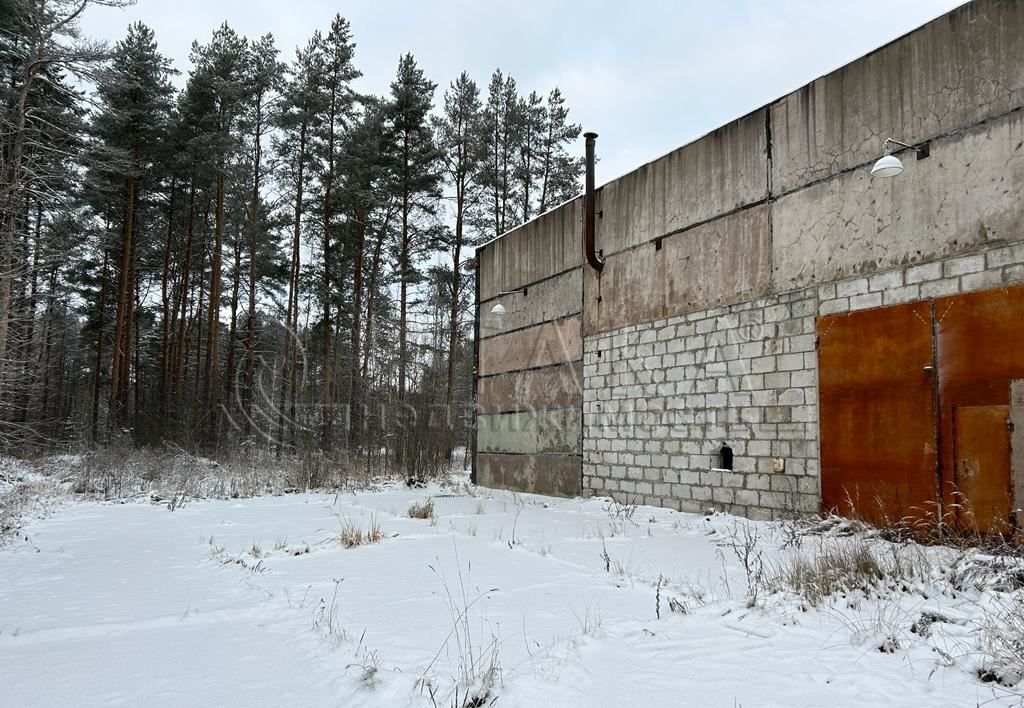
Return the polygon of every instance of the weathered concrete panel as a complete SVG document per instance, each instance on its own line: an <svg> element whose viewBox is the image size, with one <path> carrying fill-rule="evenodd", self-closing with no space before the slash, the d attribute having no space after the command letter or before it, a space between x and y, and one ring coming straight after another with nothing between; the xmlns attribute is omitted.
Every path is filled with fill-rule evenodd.
<svg viewBox="0 0 1024 708"><path fill-rule="evenodd" d="M478 250L480 261L481 300L493 298L497 293L523 286L582 264L583 257L582 240L582 199L576 199L506 234Z"/></svg>
<svg viewBox="0 0 1024 708"><path fill-rule="evenodd" d="M956 136L932 142L930 157L922 161L906 156L904 173L896 179L871 178L867 166L780 198L773 206L773 287L778 291L889 269L911 262L927 261L1023 238L1020 226L1024 217L1024 202L1019 198L1024 189L1024 114L1017 113Z"/></svg>
<svg viewBox="0 0 1024 708"><path fill-rule="evenodd" d="M513 293L484 302L481 306L481 338L493 336L509 331L579 313L582 305L582 269L578 268L563 274L528 287L527 294ZM507 312L501 316L491 314L492 308L500 302Z"/></svg>
<svg viewBox="0 0 1024 708"><path fill-rule="evenodd" d="M1024 103L1024 38L1024 4L1018 0L974 0L901 39L790 94L770 108L773 143L773 192L780 193L878 158L883 139L893 137L909 142L926 139L1004 112Z"/></svg>
<svg viewBox="0 0 1024 708"><path fill-rule="evenodd" d="M478 450L486 452L581 454L581 409L545 410L496 415L481 415L477 417L478 435Z"/></svg>
<svg viewBox="0 0 1024 708"><path fill-rule="evenodd" d="M503 413L517 411L580 407L582 403L582 362L576 362L548 368L514 372L481 379L478 386L477 409L480 414Z"/></svg>
<svg viewBox="0 0 1024 708"><path fill-rule="evenodd" d="M609 257L600 276L591 269L586 269L584 279L584 332L588 335L749 299L767 294L770 283L771 234L769 224L769 206L761 204L706 223L664 239L660 251L652 244L629 250Z"/></svg>
<svg viewBox="0 0 1024 708"><path fill-rule="evenodd" d="M665 262L661 251L657 251L652 243L608 257L600 277L591 267L586 269L584 279L584 313L585 331L588 335L640 322L654 320L664 316L665 287Z"/></svg>
<svg viewBox="0 0 1024 708"><path fill-rule="evenodd" d="M1018 528L1024 527L1024 380L1011 381L1010 406L1010 414L1013 430L1011 436L1011 478L1015 495L1015 505Z"/></svg>
<svg viewBox="0 0 1024 708"><path fill-rule="evenodd" d="M576 456L538 455L507 455L487 453L480 453L477 460L478 482L481 486L555 496L573 497L581 495L582 459Z"/></svg>
<svg viewBox="0 0 1024 708"><path fill-rule="evenodd" d="M751 299L768 294L771 276L771 238L768 206L761 205L716 220L664 240L662 252L665 260L665 316L669 317Z"/></svg>
<svg viewBox="0 0 1024 708"><path fill-rule="evenodd" d="M479 375L482 376L579 360L582 356L581 317L576 316L482 340L479 345Z"/></svg>
<svg viewBox="0 0 1024 708"><path fill-rule="evenodd" d="M604 215L597 220L597 245L606 256L764 198L767 194L767 146L765 110L759 110L724 126L693 142L602 187L598 195L598 208Z"/></svg>

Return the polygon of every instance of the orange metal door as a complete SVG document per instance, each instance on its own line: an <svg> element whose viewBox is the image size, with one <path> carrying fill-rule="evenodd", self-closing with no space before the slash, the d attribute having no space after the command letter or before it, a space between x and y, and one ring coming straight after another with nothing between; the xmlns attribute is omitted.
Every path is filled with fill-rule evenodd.
<svg viewBox="0 0 1024 708"><path fill-rule="evenodd" d="M953 477L957 497L951 510L960 528L976 529L983 533L1006 533L1010 531L1013 508L1009 474L1010 460L1009 405L956 407L953 411L954 433L954 454Z"/></svg>
<svg viewBox="0 0 1024 708"><path fill-rule="evenodd" d="M934 513L938 494L933 340L930 303L922 302L824 317L818 319L822 509L855 516L879 525L902 520L914 521Z"/></svg>
<svg viewBox="0 0 1024 708"><path fill-rule="evenodd" d="M980 530L1001 531L1008 516L1004 509L1013 506L1006 407L1009 403L1010 381L1024 377L1024 286L1014 286L936 299L934 308L941 411L942 500L946 509L974 508L974 521ZM977 466L977 472L965 480L963 473L964 449ZM972 520L954 513L953 517L964 528L973 528Z"/></svg>

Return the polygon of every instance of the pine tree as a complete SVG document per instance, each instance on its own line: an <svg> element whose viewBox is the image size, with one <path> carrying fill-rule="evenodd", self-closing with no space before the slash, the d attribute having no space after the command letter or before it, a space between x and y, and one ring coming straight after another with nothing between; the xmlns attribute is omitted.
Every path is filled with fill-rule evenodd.
<svg viewBox="0 0 1024 708"><path fill-rule="evenodd" d="M514 174L522 127L522 113L515 80L511 77L505 77L498 68L493 74L490 81L487 101L484 112L487 151L485 161L486 166L485 181L490 203L491 236L496 237L517 225Z"/></svg>
<svg viewBox="0 0 1024 708"><path fill-rule="evenodd" d="M581 125L567 122L569 110L565 104L565 100L557 86L549 93L544 117L543 140L539 164L540 186L538 213L542 213L559 204L578 195L581 190L581 176L585 166L583 156L574 156L566 149L580 138Z"/></svg>
<svg viewBox="0 0 1024 708"><path fill-rule="evenodd" d="M445 402L448 407L453 404L455 353L460 339L460 302L463 296L462 285L463 251L476 245L479 239L472 237L467 229L467 218L480 207L483 194L483 178L485 147L484 125L478 87L464 71L450 86L444 97L444 112L437 125L438 143L444 157L443 162L447 183L453 191L454 229L445 241L452 260L452 267L447 276L450 292L449 303L448 358Z"/></svg>
<svg viewBox="0 0 1024 708"><path fill-rule="evenodd" d="M15 276L25 264L15 262L17 240L20 228L27 227L26 210L28 187L25 157L32 149L32 135L42 134L34 124L41 118L32 115L37 107L33 103L34 88L49 81L54 88L61 84L61 75L65 73L87 79L106 55L105 46L81 37L79 23L82 13L101 0L49 0L45 2L31 2L24 0L9 0L0 12L4 30L0 42L4 70L3 81L4 110L1 117L0 158L0 398L7 398L9 384L6 379L5 364L11 357L12 349L9 337L12 320L12 297L15 287ZM128 4L128 0L102 0L102 4L117 6Z"/></svg>
<svg viewBox="0 0 1024 708"><path fill-rule="evenodd" d="M379 101L365 98L363 113L346 135L340 151L339 169L346 176L338 198L346 213L345 239L349 246L352 272L352 298L350 308L348 395L350 413L349 444L358 444L364 423L362 406L366 375L373 342L374 304L381 280L382 253L394 212L394 196L388 192L393 183L392 162L382 158L387 148L384 111Z"/></svg>
<svg viewBox="0 0 1024 708"><path fill-rule="evenodd" d="M140 238L146 229L140 222L139 204L154 187L157 179L155 164L166 135L173 91L169 79L172 72L170 62L159 53L152 30L140 23L129 26L127 37L115 46L111 65L99 75L96 91L101 107L93 123L93 130L101 147L103 158L98 167L111 181L123 184L117 198L122 234L117 250L117 269L116 306L110 384L111 411L115 419L122 419L127 411L132 364L134 308Z"/></svg>
<svg viewBox="0 0 1024 708"><path fill-rule="evenodd" d="M248 277L244 372L242 377L241 400L246 436L252 433L253 412L252 407L254 391L257 352L256 347L257 283L261 275L270 269L268 255L273 254L274 248L268 226L268 209L262 193L266 168L264 157L264 142L276 120L277 100L283 78L284 66L278 59L278 51L270 33L250 45L247 82L249 87L248 101L241 118L242 127L249 135L249 158L251 170L248 212L246 216L248 236Z"/></svg>
<svg viewBox="0 0 1024 708"><path fill-rule="evenodd" d="M541 153L545 135L545 112L542 97L534 91L526 98L520 100L518 114L520 120L519 145L515 175L520 204L519 221L524 223L534 216L534 201L538 196L535 192L535 187L541 172Z"/></svg>
<svg viewBox="0 0 1024 708"><path fill-rule="evenodd" d="M356 96L351 87L351 82L362 74L353 65L355 47L347 20L337 14L332 22L331 30L320 46L322 69L319 102L324 112L311 134L312 149L317 158L319 178L319 210L322 245L322 266L320 295L323 316L320 325L322 365L322 405L321 448L328 451L333 443L335 392L335 375L332 348L334 333L332 310L338 305L336 295L342 283L341 278L332 280L333 273L338 269L334 248L339 229L338 187L342 177L338 171L339 147L353 120L356 106Z"/></svg>
<svg viewBox="0 0 1024 708"><path fill-rule="evenodd" d="M224 210L228 164L238 146L235 124L243 108L246 89L246 60L249 44L224 22L214 33L208 45L193 43L191 58L194 65L186 91L193 99L193 116L202 131L201 138L214 158L215 201L214 212L214 241L210 254L210 282L207 313L207 338L203 378L210 420L210 432L215 438L218 428L217 414L220 398L220 360L219 356L222 259L225 223Z"/></svg>
<svg viewBox="0 0 1024 708"><path fill-rule="evenodd" d="M436 84L426 78L410 53L400 59L395 81L391 85L391 96L386 108L389 146L394 164L395 193L398 197L401 223L396 259L400 289L398 335L399 354L397 375L399 402L405 402L408 380L409 348L408 335L408 317L410 288L419 281L418 261L431 245L430 238L436 234L431 219L436 213L440 185L439 156L428 117L431 110Z"/></svg>
<svg viewBox="0 0 1024 708"><path fill-rule="evenodd" d="M277 414L277 440L279 453L294 440L298 387L297 373L298 341L299 276L301 271L301 238L308 189L307 174L312 161L311 132L319 118L321 110L321 95L318 88L321 84L324 71L321 48L323 36L317 31L303 49L298 50L283 89L278 138L275 142L275 151L281 162L279 175L284 193L289 195L290 208L291 239L287 277L287 302L284 324L284 341L282 349L280 398Z"/></svg>

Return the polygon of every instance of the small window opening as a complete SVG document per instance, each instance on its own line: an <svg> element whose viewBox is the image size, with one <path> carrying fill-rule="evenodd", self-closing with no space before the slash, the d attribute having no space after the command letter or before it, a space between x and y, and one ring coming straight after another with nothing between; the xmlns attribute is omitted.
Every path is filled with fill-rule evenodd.
<svg viewBox="0 0 1024 708"><path fill-rule="evenodd" d="M719 469L729 470L733 470L733 449L724 443L719 452Z"/></svg>

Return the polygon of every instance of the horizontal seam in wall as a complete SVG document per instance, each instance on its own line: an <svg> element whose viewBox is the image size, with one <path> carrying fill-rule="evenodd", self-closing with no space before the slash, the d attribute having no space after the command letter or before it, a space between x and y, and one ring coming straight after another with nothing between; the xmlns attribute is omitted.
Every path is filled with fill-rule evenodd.
<svg viewBox="0 0 1024 708"><path fill-rule="evenodd" d="M581 317L582 311L576 311L550 319L544 320L531 324L511 329L496 334L479 337L481 342L490 339L494 339L506 335L520 332L546 324L558 322L576 317Z"/></svg>
<svg viewBox="0 0 1024 708"><path fill-rule="evenodd" d="M488 455L527 456L541 457L543 456L573 458L579 458L582 463L583 457L582 453L569 453L547 452L517 452L494 450L481 450L479 454Z"/></svg>
<svg viewBox="0 0 1024 708"><path fill-rule="evenodd" d="M479 417L535 412L547 412L563 410L572 410L581 411L583 402L582 389L581 390L579 404L557 406L548 408L544 407L512 408L494 411L482 410L478 408L476 412Z"/></svg>
<svg viewBox="0 0 1024 708"><path fill-rule="evenodd" d="M609 337L620 336L624 333L621 331L631 327L637 331L660 327L670 326L667 321L678 318L685 318L690 315L717 309L727 309L733 306L749 303L762 299L777 298L798 292L805 291L809 294L807 299L819 300L817 292L818 286L809 286L797 289L771 295L766 295L760 296L751 300L743 300L728 304L680 315L676 315L648 320L644 320L639 322L627 325L623 325L615 329L583 334L585 354L595 352L587 352L585 347L589 344L593 345L598 338L605 337ZM714 330L717 331L733 331L744 327L761 326L768 324L779 324L790 321L807 317L814 318L818 316L818 309L820 305L816 301L814 314L789 317L785 319L767 323L754 323L747 325L740 325L734 328L730 328L726 330ZM611 350L611 347L603 347L598 346L596 349L602 352ZM781 335L773 338L781 338L783 339L801 335ZM771 307L788 303L777 302L774 304L767 304L763 307ZM724 315L718 314L699 319L710 319L714 317L719 317ZM743 311L729 312L723 314L737 314ZM696 350L684 350L681 352L673 352L677 354L689 351L698 351ZM707 336L694 334L685 336ZM672 340L661 340L667 342L679 338L675 338ZM658 325L653 323L665 323ZM674 324L684 324L682 322ZM593 362L596 364L603 362ZM650 342L653 344L658 342Z"/></svg>
<svg viewBox="0 0 1024 708"><path fill-rule="evenodd" d="M582 264L579 264L563 270L527 283L522 284L513 289L531 288L548 280L554 279L572 272L576 270L582 270ZM502 297L499 293L480 300L479 304L483 304Z"/></svg>
<svg viewBox="0 0 1024 708"><path fill-rule="evenodd" d="M498 372L486 374L480 374L476 377L478 381L489 378L506 374L514 373L535 371L563 366L567 364L582 363L583 359L580 358L543 365L518 369L514 369Z"/></svg>
<svg viewBox="0 0 1024 708"><path fill-rule="evenodd" d="M505 415L512 415L535 412L542 413L546 413L558 411L573 411L581 414L581 406L575 405L573 406L561 406L548 408L521 409L490 413L478 412L479 417L491 417Z"/></svg>

